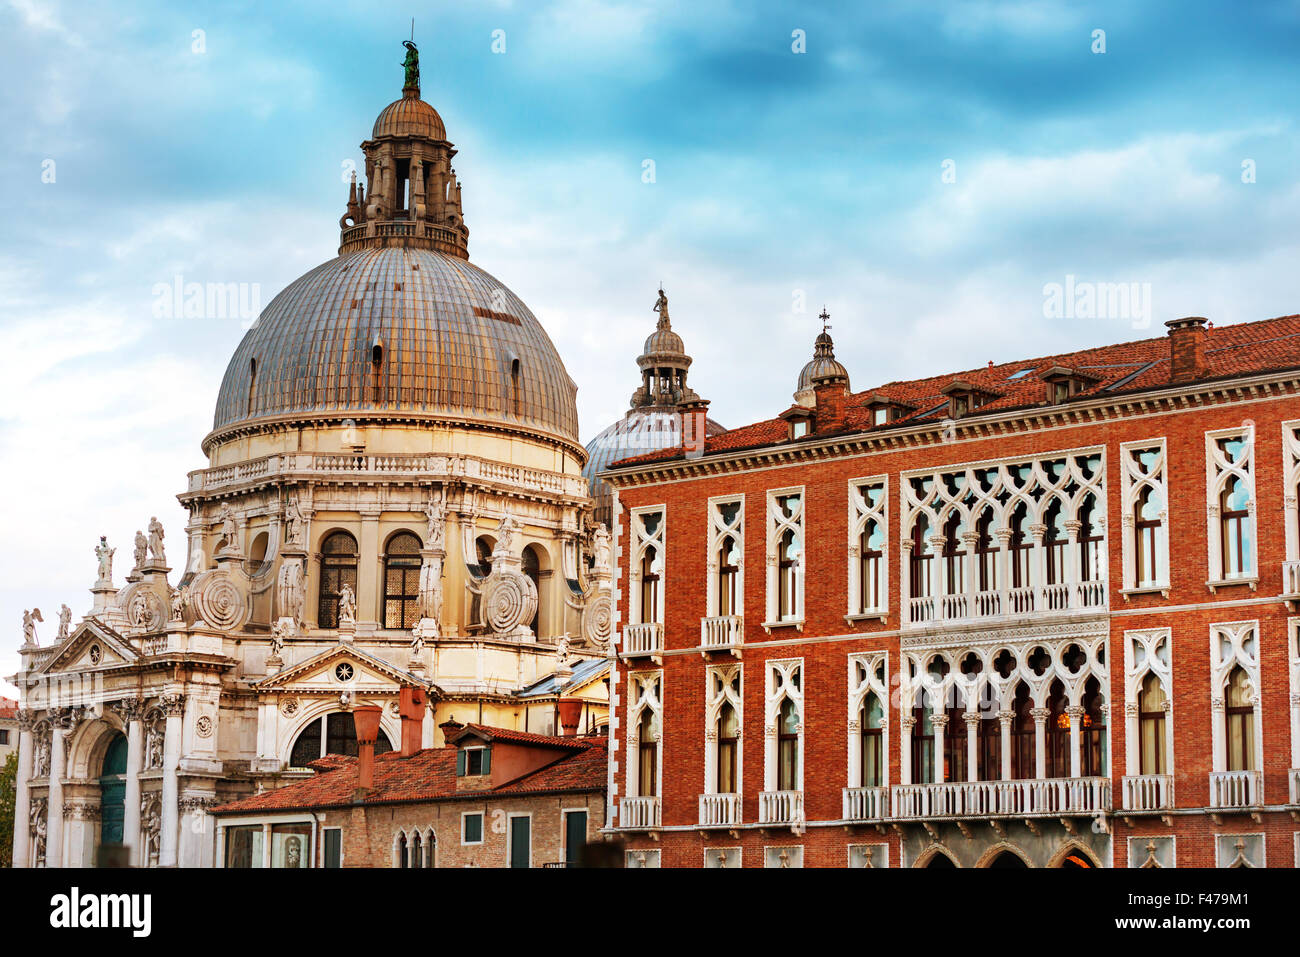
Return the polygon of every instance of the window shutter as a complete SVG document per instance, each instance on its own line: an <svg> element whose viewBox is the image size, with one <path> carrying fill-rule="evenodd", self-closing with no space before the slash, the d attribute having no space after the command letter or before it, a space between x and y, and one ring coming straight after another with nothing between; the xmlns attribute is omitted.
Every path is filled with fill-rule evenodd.
<svg viewBox="0 0 1300 957"><path fill-rule="evenodd" d="M491 753L491 746L484 748L482 755L482 773L486 774L490 773Z"/></svg>
<svg viewBox="0 0 1300 957"><path fill-rule="evenodd" d="M457 776L465 776L466 772L466 752L463 750L458 750L457 754L456 771Z"/></svg>

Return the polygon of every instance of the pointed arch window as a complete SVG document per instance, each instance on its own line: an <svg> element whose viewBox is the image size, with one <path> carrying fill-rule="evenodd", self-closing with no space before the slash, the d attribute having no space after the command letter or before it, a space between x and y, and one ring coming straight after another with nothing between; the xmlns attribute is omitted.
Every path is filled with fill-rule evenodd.
<svg viewBox="0 0 1300 957"><path fill-rule="evenodd" d="M740 789L737 773L737 753L739 737L739 720L735 709L729 702L723 704L720 710L716 728L717 734L716 770L717 792L721 794L738 793Z"/></svg>
<svg viewBox="0 0 1300 957"><path fill-rule="evenodd" d="M884 785L884 776L885 758L883 744L883 733L884 713L879 697L873 692L869 692L863 702L860 719L861 735L861 787L880 787Z"/></svg>
<svg viewBox="0 0 1300 957"><path fill-rule="evenodd" d="M638 792L640 796L655 796L658 792L658 778L659 720L658 714L651 707L645 707L642 711L638 726Z"/></svg>
<svg viewBox="0 0 1300 957"><path fill-rule="evenodd" d="M782 701L778 713L777 756L777 791L791 791L800 789L799 762L799 713L794 701L787 697Z"/></svg>
<svg viewBox="0 0 1300 957"><path fill-rule="evenodd" d="M1046 529L1044 533L1043 545L1046 555L1046 563L1047 585L1066 583L1066 553L1068 546L1068 532L1065 526L1066 512L1059 499L1054 499L1049 506L1045 516Z"/></svg>
<svg viewBox="0 0 1300 957"><path fill-rule="evenodd" d="M944 782L965 781L968 777L967 725L964 718L965 708L959 705L946 709L948 721L945 729L944 744Z"/></svg>
<svg viewBox="0 0 1300 957"><path fill-rule="evenodd" d="M1013 513L1010 525L1011 535L1008 544L1011 561L1012 588L1023 588L1032 585L1031 573L1033 541L1026 528L1027 518L1025 505L1021 503Z"/></svg>
<svg viewBox="0 0 1300 957"><path fill-rule="evenodd" d="M978 590L985 592L999 590L998 560L999 550L998 542L994 535L996 527L996 518L992 508L986 508L976 523L976 546L978 582Z"/></svg>
<svg viewBox="0 0 1300 957"><path fill-rule="evenodd" d="M1227 771L1256 771L1255 720L1255 710L1249 676L1241 666L1236 666L1229 675L1225 691L1225 731Z"/></svg>
<svg viewBox="0 0 1300 957"><path fill-rule="evenodd" d="M922 784L934 783L934 750L935 740L931 709L922 705L913 708L914 723L911 736L911 773L913 783Z"/></svg>
<svg viewBox="0 0 1300 957"><path fill-rule="evenodd" d="M1011 734L1012 744L1012 778L1017 779L1027 779L1036 777L1036 734L1035 723L1032 713L1034 705L1027 685L1022 682L1017 685L1016 693L1013 702L1013 714Z"/></svg>
<svg viewBox="0 0 1300 957"><path fill-rule="evenodd" d="M1247 576L1251 573L1250 557L1253 553L1253 533L1249 508L1250 494L1245 482L1236 475L1228 479L1220 496L1221 546L1222 578L1227 579Z"/></svg>
<svg viewBox="0 0 1300 957"><path fill-rule="evenodd" d="M1085 497L1078 514L1080 525L1077 535L1079 562L1078 567L1078 579L1083 582L1102 581L1106 579L1106 566L1107 558L1100 521L1098 520L1095 496L1090 494Z"/></svg>
<svg viewBox="0 0 1300 957"><path fill-rule="evenodd" d="M967 564L963 536L966 530L965 524L959 512L954 511L945 523L943 556L945 564L945 577L947 594L956 595L964 593L966 589L966 570Z"/></svg>
<svg viewBox="0 0 1300 957"><path fill-rule="evenodd" d="M741 614L738 602L738 580L741 564L741 556L739 546L735 538L726 534L719 543L717 555L717 615L722 616L731 616Z"/></svg>
<svg viewBox="0 0 1300 957"><path fill-rule="evenodd" d="M929 521L923 516L917 518L912 533L912 545L910 551L910 598L923 598L932 596L931 578L932 558L928 541Z"/></svg>
<svg viewBox="0 0 1300 957"><path fill-rule="evenodd" d="M1139 713L1139 773L1146 775L1161 775L1167 773L1166 710L1166 696L1159 678L1154 674L1148 674L1142 683L1138 697Z"/></svg>
<svg viewBox="0 0 1300 957"><path fill-rule="evenodd" d="M1080 772L1082 776L1106 776L1107 733L1105 700L1099 681L1094 677L1090 677L1085 684L1082 701L1083 713L1080 719L1082 726L1079 730L1081 755Z"/></svg>

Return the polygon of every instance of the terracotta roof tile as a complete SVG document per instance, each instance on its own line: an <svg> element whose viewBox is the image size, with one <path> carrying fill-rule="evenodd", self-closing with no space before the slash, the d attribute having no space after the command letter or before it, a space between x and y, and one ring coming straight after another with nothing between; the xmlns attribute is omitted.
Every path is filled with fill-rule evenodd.
<svg viewBox="0 0 1300 957"><path fill-rule="evenodd" d="M606 784L606 738L556 738L538 735L528 735L548 743L559 741L575 742L572 752L547 766L493 789L468 792L456 790L456 747L421 750L407 759L397 751L375 757L374 786L362 799L363 804L405 803L550 792L602 790ZM213 814L242 814L352 806L357 785L357 757L330 755L311 764L316 773L312 778L213 808ZM503 729L490 728L498 740L504 740Z"/></svg>
<svg viewBox="0 0 1300 957"><path fill-rule="evenodd" d="M1088 386L1070 400L1103 394L1122 395L1171 385L1169 336L1159 337L1009 362L920 379L887 383L851 395L846 412L846 432L883 431L910 423L940 422L946 413L946 398L941 389L956 380L965 380L975 387L998 395L978 409L980 415L993 411L1032 408L1043 403L1045 386L1037 373L1062 365L1092 378ZM1207 329L1206 360L1209 367L1205 380L1300 368L1300 314ZM706 437L704 454L755 449L789 441L788 426L778 417ZM909 414L880 427L872 424L868 401L882 397L914 407ZM609 464L612 469L682 458L685 447L679 446L631 457ZM1029 368L1033 373L1010 378Z"/></svg>

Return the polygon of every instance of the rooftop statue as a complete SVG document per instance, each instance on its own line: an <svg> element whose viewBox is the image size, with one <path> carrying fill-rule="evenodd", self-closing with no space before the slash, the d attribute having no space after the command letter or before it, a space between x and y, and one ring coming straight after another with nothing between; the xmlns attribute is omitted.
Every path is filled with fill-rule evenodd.
<svg viewBox="0 0 1300 957"><path fill-rule="evenodd" d="M420 83L419 70L419 58L418 49L413 41L403 41L403 46L408 50L402 64L405 70L404 89L409 88L413 89L418 95Z"/></svg>

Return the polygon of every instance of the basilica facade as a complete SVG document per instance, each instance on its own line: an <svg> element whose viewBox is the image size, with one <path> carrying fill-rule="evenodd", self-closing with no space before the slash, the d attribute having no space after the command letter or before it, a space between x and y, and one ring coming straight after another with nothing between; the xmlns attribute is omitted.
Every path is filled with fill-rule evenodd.
<svg viewBox="0 0 1300 957"><path fill-rule="evenodd" d="M78 622L65 605L53 641L40 641L36 612L28 613L18 674L20 758L15 835L15 865L207 866L214 862L212 807L304 778L308 764L330 754L357 754L354 708L382 706L377 752L398 747L403 693L428 698L420 729L424 747L440 745L438 725L458 720L542 735L556 734L559 705L581 714L578 733L597 733L606 723L611 564L608 534L593 519L571 377L538 319L506 286L471 262L454 150L438 113L419 97L418 53L409 46L403 95L381 111L364 143L364 183L354 177L340 228L339 255L293 282L271 302L234 352L217 397L213 428L201 443L209 465L190 474L178 498L190 514L179 548L155 519L138 534L124 582L114 572L118 549L101 538L91 608Z"/></svg>

